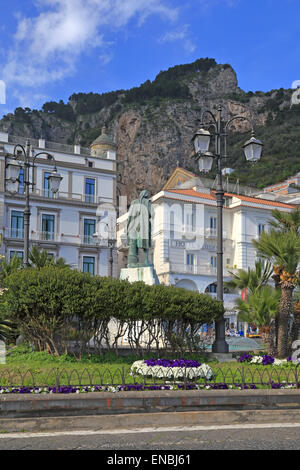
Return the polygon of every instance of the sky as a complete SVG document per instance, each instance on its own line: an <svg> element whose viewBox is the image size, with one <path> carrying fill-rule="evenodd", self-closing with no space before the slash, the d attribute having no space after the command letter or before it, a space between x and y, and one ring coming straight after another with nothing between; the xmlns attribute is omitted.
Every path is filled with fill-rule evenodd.
<svg viewBox="0 0 300 470"><path fill-rule="evenodd" d="M266 91L279 88L294 88L300 84L300 0L27 0L23 3L18 0L0 0L0 117L20 106L39 110L45 101L67 101L71 94L81 92L94 92L101 93L138 86L148 79L153 80L159 72L175 65L190 63L200 58L215 58L218 63L230 63L236 72L239 86L246 91Z"/></svg>

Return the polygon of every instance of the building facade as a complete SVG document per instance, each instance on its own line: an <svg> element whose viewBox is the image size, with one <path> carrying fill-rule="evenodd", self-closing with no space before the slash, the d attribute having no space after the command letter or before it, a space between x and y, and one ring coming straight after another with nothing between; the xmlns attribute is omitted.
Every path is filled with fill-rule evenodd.
<svg viewBox="0 0 300 470"><path fill-rule="evenodd" d="M201 180L183 169L177 168L162 190L152 197L153 213L153 263L160 282L168 285L172 285L216 296L217 264L217 208L215 191L200 184ZM225 200L223 212L223 249L224 281L230 280L231 272L241 269L253 268L258 257L251 241L257 239L262 231L268 231L271 211L276 208L283 211L292 211L294 206L280 202L231 193L225 193ZM120 267L124 266L126 262L126 224L127 214L123 214L118 220L118 240ZM231 294L224 291L224 301L228 323L236 322L236 314L234 300L238 294Z"/></svg>
<svg viewBox="0 0 300 470"><path fill-rule="evenodd" d="M30 139L32 151L31 165L35 159L35 169L30 168L29 179L35 184L30 189L30 248L34 245L47 251L51 257L63 257L68 264L74 268L94 274L107 275L116 271L116 254L111 252L107 239L115 237L114 232L116 221L116 146L103 127L102 134L92 143L90 148L83 148L78 145L70 146L41 140ZM1 253L9 259L16 255L22 258L24 249L24 215L25 199L24 170L21 170L17 192L11 192L7 181L6 166L11 160L10 156L15 150L22 166L24 159L20 145L25 146L27 139L0 132L0 213ZM57 171L62 177L58 193L51 193L48 177L53 170L55 160ZM52 155L53 159L44 154L34 157L38 152L46 152Z"/></svg>

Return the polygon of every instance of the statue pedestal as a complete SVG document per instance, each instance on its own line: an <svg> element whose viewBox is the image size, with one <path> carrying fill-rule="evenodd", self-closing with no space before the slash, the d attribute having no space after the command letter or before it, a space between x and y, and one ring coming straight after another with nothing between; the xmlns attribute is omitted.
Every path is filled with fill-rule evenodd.
<svg viewBox="0 0 300 470"><path fill-rule="evenodd" d="M140 267L129 268L125 268L121 269L120 275L120 279L123 280L127 280L132 283L132 282L143 281L144 283L148 285L152 285L159 284L159 281L155 270L153 266L154 265L150 266Z"/></svg>

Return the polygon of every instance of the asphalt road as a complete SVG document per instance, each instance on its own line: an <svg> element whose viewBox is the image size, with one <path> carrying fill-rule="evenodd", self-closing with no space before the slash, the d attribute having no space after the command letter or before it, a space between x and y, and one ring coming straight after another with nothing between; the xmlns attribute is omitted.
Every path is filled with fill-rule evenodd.
<svg viewBox="0 0 300 470"><path fill-rule="evenodd" d="M270 425L264 428L254 425L246 427L235 426L228 429L220 429L190 430L186 429L177 430L173 429L166 431L161 428L145 432L141 431L134 432L125 430L120 433L116 431L110 433L98 431L94 432L63 432L58 434L52 433L45 433L45 435L35 435L31 433L5 434L0 434L0 450L98 450L107 451L130 450L134 456L134 450L146 450L156 451L165 450L169 451L184 450L300 450L300 425L277 425ZM140 464L138 468L144 468Z"/></svg>

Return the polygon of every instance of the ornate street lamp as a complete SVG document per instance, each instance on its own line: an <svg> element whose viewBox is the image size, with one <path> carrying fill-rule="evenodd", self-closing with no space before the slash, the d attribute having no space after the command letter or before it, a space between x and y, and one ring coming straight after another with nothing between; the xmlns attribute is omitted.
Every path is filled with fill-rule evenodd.
<svg viewBox="0 0 300 470"><path fill-rule="evenodd" d="M100 228L102 223L105 227L105 236L102 236L97 232L94 233L93 236L95 240L95 243L101 244L102 239L103 240L107 240L107 246L109 249L109 255L108 260L110 267L110 271L109 269L110 275L109 273L110 277L113 277L113 255L116 243L116 239L112 229L111 229L109 224L107 222L101 221L99 222L99 226Z"/></svg>
<svg viewBox="0 0 300 470"><path fill-rule="evenodd" d="M227 143L227 131L229 126L234 120L241 119L249 122L252 130L252 136L243 146L246 159L251 162L255 162L260 159L263 145L261 141L255 138L252 122L247 118L243 116L235 116L226 122L221 121L222 109L221 104L218 108L218 115L216 116L209 110L203 110L201 117L201 128L194 134L193 140L196 160L197 159L200 171L206 173L210 171L212 167L213 160L217 159L217 184L216 191L217 213L217 300L223 303L223 210L224 192L222 184L222 159L227 157L226 153ZM219 353L228 353L229 349L225 339L225 320L223 316L222 319L215 321L215 341L212 346L212 352ZM215 153L208 152L211 136L210 132L204 129L204 117L206 114L211 118L207 126L214 128L215 144ZM224 155L222 155L222 139L224 144Z"/></svg>
<svg viewBox="0 0 300 470"><path fill-rule="evenodd" d="M57 171L56 166L53 171L51 173L47 178L49 182L50 191L54 193L57 193L59 190L60 184L62 179L63 179L60 174L57 173Z"/></svg>
<svg viewBox="0 0 300 470"><path fill-rule="evenodd" d="M20 171L24 168L25 203L24 216L24 257L23 264L26 269L29 265L29 240L30 210L29 202L30 200L30 185L34 190L34 181L30 181L29 171L31 167L34 173L35 167L35 161L38 156L45 155L50 159L54 161L54 169L48 178L49 180L50 191L56 193L59 189L59 187L62 177L57 173L55 157L47 152L40 152L35 155L29 140L27 138L25 147L19 144L14 147L14 154L6 154L6 177L5 179L6 183L6 189L12 193L16 193L18 189ZM23 161L16 161L21 157Z"/></svg>

